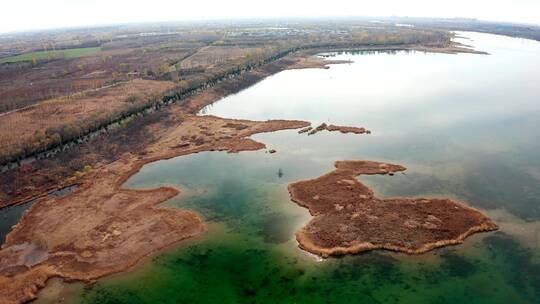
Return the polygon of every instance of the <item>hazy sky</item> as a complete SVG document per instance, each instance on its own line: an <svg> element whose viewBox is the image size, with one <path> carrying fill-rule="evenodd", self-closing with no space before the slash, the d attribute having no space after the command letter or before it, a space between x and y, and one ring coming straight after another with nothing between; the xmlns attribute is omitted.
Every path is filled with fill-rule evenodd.
<svg viewBox="0 0 540 304"><path fill-rule="evenodd" d="M253 17L309 17L332 16L404 16L427 17L465 17L499 21L509 21L540 24L540 0L408 0L373 0L369 1L351 0L327 0L323 1L293 0L190 0L186 1L172 0L2 0L0 6L0 32L35 29L134 22L195 20L208 19L227 19Z"/></svg>

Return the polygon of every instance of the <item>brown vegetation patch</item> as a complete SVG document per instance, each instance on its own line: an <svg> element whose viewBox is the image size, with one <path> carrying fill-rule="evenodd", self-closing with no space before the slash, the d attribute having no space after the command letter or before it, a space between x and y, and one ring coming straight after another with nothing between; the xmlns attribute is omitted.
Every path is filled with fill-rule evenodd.
<svg viewBox="0 0 540 304"><path fill-rule="evenodd" d="M292 65L290 69L308 69L312 68L325 69L330 69L329 65L336 64L347 64L352 63L352 61L346 60L332 60L317 56L310 56L299 59L294 65Z"/></svg>
<svg viewBox="0 0 540 304"><path fill-rule="evenodd" d="M331 132L337 131L344 134L350 133L357 134L365 134L363 133L369 134L372 132L371 131L364 129L366 128L360 127L340 126L333 125L329 125L326 129Z"/></svg>
<svg viewBox="0 0 540 304"><path fill-rule="evenodd" d="M462 243L464 239L473 233L498 229L497 225L479 211L463 204L449 199L401 198L381 199L376 197L373 191L358 181L355 177L362 174L390 174L405 170L403 166L367 161L337 161L335 170L316 179L289 184L289 190L292 200L302 206L308 208L314 218L296 234L300 247L312 253L323 256L351 254L369 250L382 249L404 252L410 254L420 254L439 247Z"/></svg>
<svg viewBox="0 0 540 304"><path fill-rule="evenodd" d="M62 138L85 134L88 129L95 125L99 125L133 108L137 108L153 99L157 99L166 91L174 87L172 82L145 80L139 79L104 89L88 91L71 97L64 97L45 101L39 104L26 109L5 114L0 114L0 140L2 144L0 148L0 157L6 157L10 155L15 155L26 149L34 150L62 140Z"/></svg>
<svg viewBox="0 0 540 304"><path fill-rule="evenodd" d="M315 128L308 127L299 131L300 134L303 133L309 132L308 135L313 135L324 130L326 130L330 132L335 132L337 131L344 134L350 133L357 134L371 134L371 131L364 129L366 128L360 127L342 126L332 125L328 125L325 123L323 123Z"/></svg>
<svg viewBox="0 0 540 304"><path fill-rule="evenodd" d="M4 112L25 107L41 101L74 94L87 90L96 89L113 83L129 81L135 77L144 77L150 79L162 79L162 76L170 71L170 62L179 61L195 50L185 49L180 42L174 50L165 50L155 46L151 48L127 48L103 51L95 54L73 59L62 59L50 61L33 63L20 63L13 65L0 65L0 112Z"/></svg>

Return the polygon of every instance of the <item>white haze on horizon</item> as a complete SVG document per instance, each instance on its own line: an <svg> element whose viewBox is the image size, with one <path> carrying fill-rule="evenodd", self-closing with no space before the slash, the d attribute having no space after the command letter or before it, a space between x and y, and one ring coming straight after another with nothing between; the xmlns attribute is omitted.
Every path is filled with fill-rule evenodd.
<svg viewBox="0 0 540 304"><path fill-rule="evenodd" d="M303 0L291 1L280 0L266 1L231 0L226 1L204 0L183 2L170 0L38 0L3 0L0 11L0 33L41 29L144 22L186 21L199 20L254 18L322 17L353 16L395 16L452 18L459 17L495 21L540 24L540 0L476 0L472 1L460 0L447 1L411 0L407 1L385 0L371 1L365 4L357 0L311 1Z"/></svg>

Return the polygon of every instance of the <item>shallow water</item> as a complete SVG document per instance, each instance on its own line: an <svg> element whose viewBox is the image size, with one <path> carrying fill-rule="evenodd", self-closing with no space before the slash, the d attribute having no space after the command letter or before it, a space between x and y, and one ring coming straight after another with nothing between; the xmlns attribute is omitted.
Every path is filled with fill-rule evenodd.
<svg viewBox="0 0 540 304"><path fill-rule="evenodd" d="M0 209L0 246L5 242L5 238L15 224L17 224L24 213L24 211L30 207L36 200L32 200L25 203L15 206L7 207Z"/></svg>
<svg viewBox="0 0 540 304"><path fill-rule="evenodd" d="M372 135L347 135L323 132L313 136L299 135L293 130L253 136L279 152L271 155L262 151L233 154L206 152L148 164L126 183L125 187L144 188L173 184L183 191L179 196L166 202L164 206L190 209L200 213L210 224L210 231L203 237L188 241L146 260L131 272L104 279L90 288L55 283L43 293L63 296L66 302L81 303L478 303L540 303L540 92L537 84L540 74L540 43L491 35L466 33L474 41L464 41L492 55L453 55L406 52L366 54L336 54L336 59L352 59L354 64L334 65L328 70L299 70L282 72L207 108L202 112L225 117L253 119L296 119L366 127L373 131ZM441 249L419 256L380 252L320 260L298 249L293 233L310 219L308 211L290 202L286 187L289 182L316 177L332 169L334 160L361 159L393 162L407 167L406 175L359 177L381 196L447 196L461 200L488 213L501 225L501 231L471 236L463 245ZM44 303L55 297L45 297L38 302Z"/></svg>

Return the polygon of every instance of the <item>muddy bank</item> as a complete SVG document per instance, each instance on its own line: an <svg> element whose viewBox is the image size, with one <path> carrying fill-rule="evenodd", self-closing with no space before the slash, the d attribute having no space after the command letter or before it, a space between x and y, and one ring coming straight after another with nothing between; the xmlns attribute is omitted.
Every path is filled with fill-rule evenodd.
<svg viewBox="0 0 540 304"><path fill-rule="evenodd" d="M367 161L340 161L335 164L336 170L315 179L290 184L288 188L293 201L308 209L314 218L295 235L300 247L307 251L325 257L333 255L342 255L377 249L383 249L413 254L419 254L440 247L462 243L466 237L477 232L497 230L497 225L479 211L456 201L448 199L401 198L381 199L376 197L373 191L357 180L356 176L364 174L392 174L405 170L403 166Z"/></svg>
<svg viewBox="0 0 540 304"><path fill-rule="evenodd" d="M242 151L263 149L266 145L248 138L253 134L306 127L310 123L299 121L275 121L259 122L223 119L212 116L189 116L139 154L124 154L121 159L87 173L80 180L81 185L72 193L63 197L52 196L43 198L29 209L7 237L0 253L0 303L21 303L35 298L37 292L52 277L90 282L107 275L128 269L144 257L160 249L183 240L203 233L206 229L203 219L193 212L171 208L157 208L156 205L178 194L179 190L168 187L144 190L134 190L121 188L123 183L146 163L204 151L227 151L232 153Z"/></svg>

